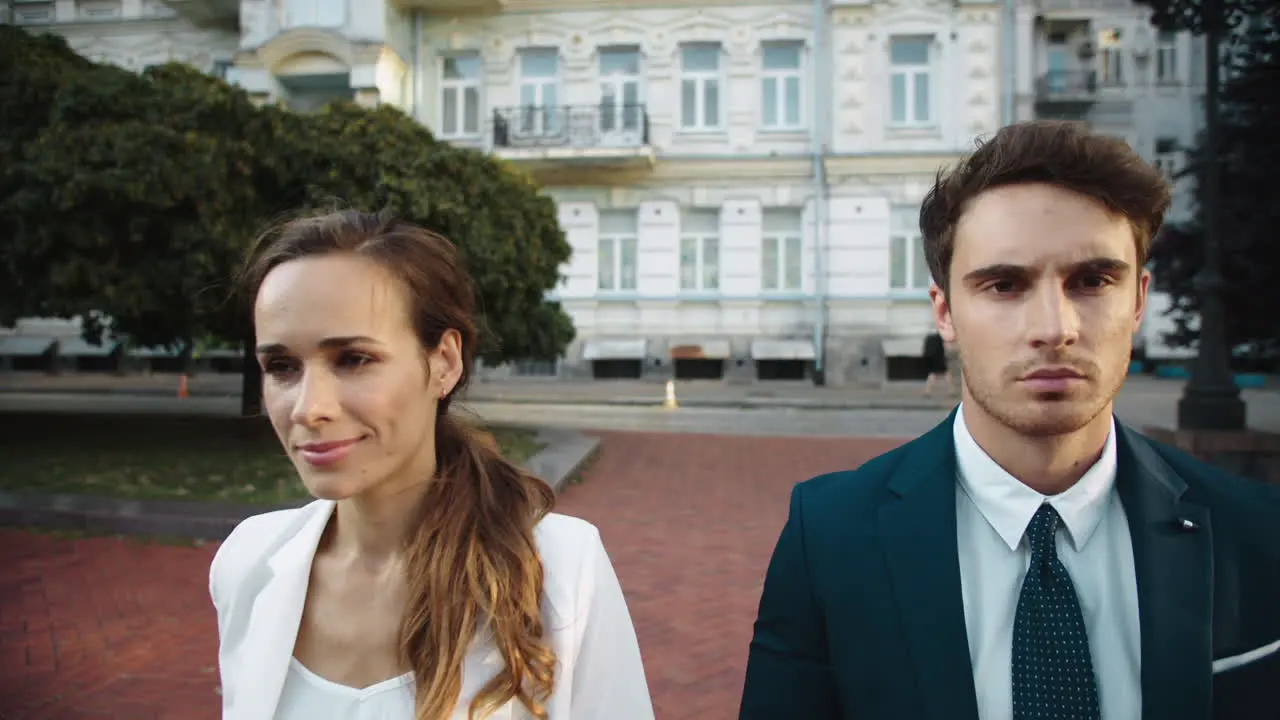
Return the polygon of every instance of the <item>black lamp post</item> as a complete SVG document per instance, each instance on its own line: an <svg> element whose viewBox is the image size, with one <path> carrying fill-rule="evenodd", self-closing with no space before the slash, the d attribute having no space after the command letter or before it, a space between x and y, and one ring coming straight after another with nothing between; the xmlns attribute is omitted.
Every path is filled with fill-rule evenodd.
<svg viewBox="0 0 1280 720"><path fill-rule="evenodd" d="M1239 430L1245 427L1246 409L1231 372L1225 327L1225 309L1222 293L1225 283L1221 267L1220 187L1221 167L1219 156L1219 124L1220 46L1226 18L1222 0L1204 0L1204 15L1206 72L1205 113L1206 126L1203 138L1202 213L1204 240L1203 265L1194 282L1199 296L1200 325L1197 356L1178 406L1178 425L1180 429L1199 430Z"/></svg>

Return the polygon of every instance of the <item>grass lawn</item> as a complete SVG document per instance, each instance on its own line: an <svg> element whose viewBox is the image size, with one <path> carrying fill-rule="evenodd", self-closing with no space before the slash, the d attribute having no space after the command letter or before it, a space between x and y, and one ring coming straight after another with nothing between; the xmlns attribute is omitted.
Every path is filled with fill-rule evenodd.
<svg viewBox="0 0 1280 720"><path fill-rule="evenodd" d="M128 498L208 500L261 504L275 504L309 497L265 419L132 415L0 413L0 492L79 493ZM505 456L521 463L542 448L533 431L495 427L491 431Z"/></svg>

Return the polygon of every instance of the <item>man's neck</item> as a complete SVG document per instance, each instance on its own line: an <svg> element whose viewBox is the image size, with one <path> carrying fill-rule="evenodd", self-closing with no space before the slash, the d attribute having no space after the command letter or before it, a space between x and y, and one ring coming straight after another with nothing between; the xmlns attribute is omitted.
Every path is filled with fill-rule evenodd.
<svg viewBox="0 0 1280 720"><path fill-rule="evenodd" d="M1070 433L1039 437L1025 436L1006 426L980 408L971 398L966 397L961 409L966 427L976 443L998 465L1025 485L1046 496L1056 495L1072 487L1099 459L1105 447L1112 424L1112 407L1111 403L1084 427Z"/></svg>

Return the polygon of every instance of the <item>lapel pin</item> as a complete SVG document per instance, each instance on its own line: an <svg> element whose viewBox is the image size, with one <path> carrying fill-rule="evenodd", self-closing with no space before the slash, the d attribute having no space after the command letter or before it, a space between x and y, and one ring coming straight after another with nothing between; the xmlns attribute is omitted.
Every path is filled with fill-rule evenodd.
<svg viewBox="0 0 1280 720"><path fill-rule="evenodd" d="M1194 532L1199 528L1198 524L1191 520L1185 518L1181 518L1177 521L1179 529L1185 532Z"/></svg>

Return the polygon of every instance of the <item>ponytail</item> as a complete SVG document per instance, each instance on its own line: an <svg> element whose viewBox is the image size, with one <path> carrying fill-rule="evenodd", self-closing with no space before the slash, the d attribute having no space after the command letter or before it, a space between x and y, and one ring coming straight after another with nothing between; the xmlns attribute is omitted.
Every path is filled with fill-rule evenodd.
<svg viewBox="0 0 1280 720"><path fill-rule="evenodd" d="M460 698L463 665L474 638L491 640L504 661L503 670L480 690L469 706L469 719L482 720L514 698L539 720L547 719L545 703L555 685L556 656L544 642L541 603L544 575L532 528L554 507L554 493L546 483L503 458L492 436L461 421L448 412L448 399L441 402L436 427L437 472L424 498L417 531L410 536L407 561L409 597L401 631L401 652L412 668L416 684L416 720L447 720Z"/></svg>

